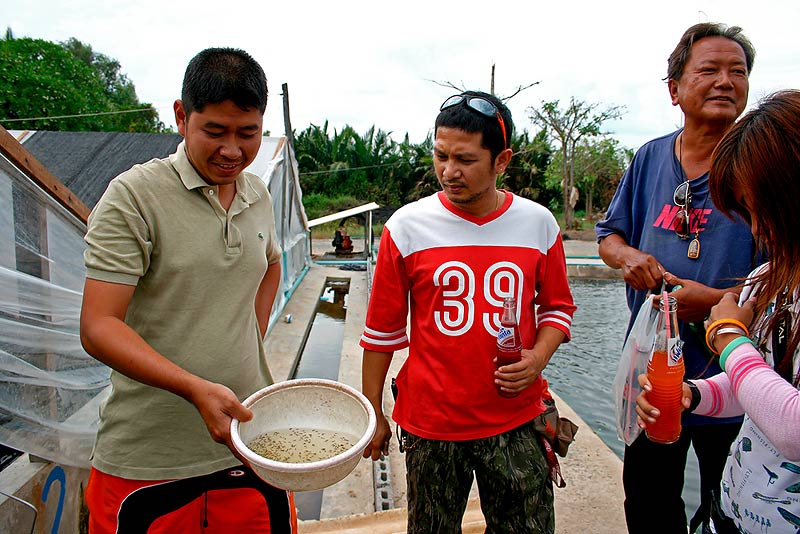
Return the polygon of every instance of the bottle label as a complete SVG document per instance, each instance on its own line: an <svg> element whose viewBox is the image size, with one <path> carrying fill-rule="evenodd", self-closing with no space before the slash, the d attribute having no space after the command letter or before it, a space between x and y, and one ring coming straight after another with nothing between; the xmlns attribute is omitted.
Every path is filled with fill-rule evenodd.
<svg viewBox="0 0 800 534"><path fill-rule="evenodd" d="M672 367L680 365L682 361L682 353L683 341L679 338L671 338L667 340L668 354L669 356L667 360L668 367Z"/></svg>
<svg viewBox="0 0 800 534"><path fill-rule="evenodd" d="M514 342L514 328L500 327L497 337L497 341L499 345L504 345L513 346Z"/></svg>

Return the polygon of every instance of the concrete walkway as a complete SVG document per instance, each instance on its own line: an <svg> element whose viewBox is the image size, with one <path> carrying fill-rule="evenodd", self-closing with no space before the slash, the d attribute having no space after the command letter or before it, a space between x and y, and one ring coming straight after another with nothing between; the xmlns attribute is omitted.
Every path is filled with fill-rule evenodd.
<svg viewBox="0 0 800 534"><path fill-rule="evenodd" d="M603 279L620 277L620 271L611 269L601 260L598 254L598 244L594 241L589 241L569 239L563 242L565 251L568 276L580 278L599 278Z"/></svg>
<svg viewBox="0 0 800 534"><path fill-rule="evenodd" d="M592 533L597 534L616 534L625 532L621 483L621 461L562 400L557 398L559 412L579 425L580 429L567 457L559 460L568 487L555 490L556 530L558 534ZM276 380L286 379L327 277L350 278L350 282L339 380L360 390L361 350L358 343L363 328L368 298L367 272L342 270L337 266L313 264L285 309L284 316L292 314L292 322L277 321L266 340L271 369ZM394 508L377 513L373 461L362 459L353 472L341 482L324 490L321 521L301 521L300 534L310 533L375 534L404 533L406 524L405 509L406 502L404 457L397 449L397 441L393 440L385 463L389 468L377 472L389 473L389 480L380 503L386 503L387 495ZM596 243L568 240L565 245L571 269L584 268L583 274L570 274L596 277L594 271L607 278L616 274L596 260ZM465 534L483 532L485 527L474 487L463 525ZM395 355L389 376L395 376L407 356L406 350ZM390 415L393 402L387 386L384 396L384 412Z"/></svg>

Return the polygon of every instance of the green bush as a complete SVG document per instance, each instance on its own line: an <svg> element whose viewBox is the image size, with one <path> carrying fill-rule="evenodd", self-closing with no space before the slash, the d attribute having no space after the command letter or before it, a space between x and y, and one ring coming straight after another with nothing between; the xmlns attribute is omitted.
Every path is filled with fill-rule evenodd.
<svg viewBox="0 0 800 534"><path fill-rule="evenodd" d="M307 216L309 220L314 219L355 207L367 203L352 196L346 195L341 195L332 197L317 193L303 195L303 203Z"/></svg>

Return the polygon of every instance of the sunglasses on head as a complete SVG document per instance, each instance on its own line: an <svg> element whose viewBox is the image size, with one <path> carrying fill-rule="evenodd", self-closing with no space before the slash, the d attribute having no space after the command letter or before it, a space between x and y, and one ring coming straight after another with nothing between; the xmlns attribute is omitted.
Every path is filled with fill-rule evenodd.
<svg viewBox="0 0 800 534"><path fill-rule="evenodd" d="M690 215L692 197L691 188L688 179L677 186L673 194L673 201L676 206L680 208L677 212L673 221L673 228L678 236L682 239L688 239L690 236L689 213Z"/></svg>
<svg viewBox="0 0 800 534"><path fill-rule="evenodd" d="M503 137L503 145L504 149L508 147L505 124L501 114L496 106L490 101L482 97L462 94L454 95L445 100L440 109L441 112L451 107L458 105L463 102L471 109L487 117L496 117L500 127Z"/></svg>

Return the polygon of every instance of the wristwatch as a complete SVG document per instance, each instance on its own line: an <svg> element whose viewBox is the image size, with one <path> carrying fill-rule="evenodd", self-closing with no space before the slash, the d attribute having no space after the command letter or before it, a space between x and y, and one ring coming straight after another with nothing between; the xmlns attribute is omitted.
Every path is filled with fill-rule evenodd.
<svg viewBox="0 0 800 534"><path fill-rule="evenodd" d="M699 404L701 399L701 395L697 386L693 383L687 380L683 381L688 385L691 393L691 400L689 408L685 411L692 412L696 409Z"/></svg>

